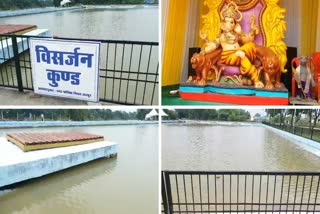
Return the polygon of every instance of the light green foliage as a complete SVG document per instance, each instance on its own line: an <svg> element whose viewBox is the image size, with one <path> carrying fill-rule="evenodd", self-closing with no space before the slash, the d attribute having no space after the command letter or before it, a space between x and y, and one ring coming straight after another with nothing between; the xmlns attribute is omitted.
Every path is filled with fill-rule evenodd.
<svg viewBox="0 0 320 214"><path fill-rule="evenodd" d="M1 0L0 3L0 10L5 10L20 9L29 8L42 7L53 6L53 0L45 0L47 1L39 0ZM60 0L59 3L60 5Z"/></svg>

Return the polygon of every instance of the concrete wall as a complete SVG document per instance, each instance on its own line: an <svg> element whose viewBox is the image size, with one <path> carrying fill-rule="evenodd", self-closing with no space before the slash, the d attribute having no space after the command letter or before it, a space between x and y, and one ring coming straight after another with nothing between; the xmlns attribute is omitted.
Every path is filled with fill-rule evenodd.
<svg viewBox="0 0 320 214"><path fill-rule="evenodd" d="M147 121L129 120L115 121L109 120L111 121L0 121L0 127L3 128L9 128L30 127L53 127L82 126L89 126L108 125L135 125L154 124L158 124L158 121Z"/></svg>
<svg viewBox="0 0 320 214"><path fill-rule="evenodd" d="M304 149L318 156L320 156L320 145L318 142L295 135L288 132L277 129L266 125L261 124L261 126L262 126L276 133L285 138L290 140L294 143L298 145Z"/></svg>
<svg viewBox="0 0 320 214"><path fill-rule="evenodd" d="M10 38L3 40L0 43L0 64L13 58L14 54L13 50L12 39ZM17 37L18 54L19 53L21 53L29 49L28 43L28 39L26 38L21 37ZM33 36L39 36L48 37L52 35L48 29L36 29L24 34L24 35Z"/></svg>
<svg viewBox="0 0 320 214"><path fill-rule="evenodd" d="M98 148L90 149L86 149L79 151L76 150L75 152L52 156L47 158L42 158L24 162L23 160L14 164L4 164L0 165L0 187L6 186L12 184L30 179L39 177L55 172L72 167L78 165L100 158L109 157L116 154L118 149L116 144L111 144L111 145ZM39 153L46 150L42 150L40 151L35 151L34 154ZM91 146L88 144L86 145L76 146L79 147L84 146L86 147ZM61 151L65 148L59 148ZM48 149L52 151L55 149Z"/></svg>

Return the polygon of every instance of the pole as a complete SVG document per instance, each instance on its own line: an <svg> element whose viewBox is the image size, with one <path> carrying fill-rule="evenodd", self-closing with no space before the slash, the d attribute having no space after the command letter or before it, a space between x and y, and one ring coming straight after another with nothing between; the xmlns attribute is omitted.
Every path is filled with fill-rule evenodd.
<svg viewBox="0 0 320 214"><path fill-rule="evenodd" d="M15 63L16 74L17 78L18 88L19 92L23 92L23 86L21 70L19 58L19 54L17 41L17 37L15 36L13 36L12 39L12 44L14 56L13 58Z"/></svg>
<svg viewBox="0 0 320 214"><path fill-rule="evenodd" d="M293 122L293 128L292 126L293 130L293 133L295 133L295 128L296 114L296 109L294 109Z"/></svg>

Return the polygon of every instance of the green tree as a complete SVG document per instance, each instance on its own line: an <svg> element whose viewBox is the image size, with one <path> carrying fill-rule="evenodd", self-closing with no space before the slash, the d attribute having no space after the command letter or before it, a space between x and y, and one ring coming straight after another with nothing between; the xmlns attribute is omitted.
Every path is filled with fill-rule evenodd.
<svg viewBox="0 0 320 214"><path fill-rule="evenodd" d="M209 109L211 110L208 110L208 119L211 120L217 120L218 118L218 114L217 110L213 109Z"/></svg>
<svg viewBox="0 0 320 214"><path fill-rule="evenodd" d="M178 119L178 113L176 111L172 110L164 109L163 111L168 115L168 119L170 120L174 120Z"/></svg>
<svg viewBox="0 0 320 214"><path fill-rule="evenodd" d="M185 119L189 118L189 111L186 109L176 109L177 115L178 113L178 118L181 119Z"/></svg>
<svg viewBox="0 0 320 214"><path fill-rule="evenodd" d="M68 109L68 114L70 118L70 120L75 121L83 121L87 119L88 118L88 114L87 110L83 109L70 109L69 111Z"/></svg>
<svg viewBox="0 0 320 214"><path fill-rule="evenodd" d="M285 124L285 120L287 116L288 112L288 109L266 109L266 113L271 117L271 119L277 116L279 116L279 120L280 126L284 125Z"/></svg>
<svg viewBox="0 0 320 214"><path fill-rule="evenodd" d="M314 131L314 127L315 128L319 118L320 118L320 109L313 109L314 118L313 119L313 125L311 131L311 139L312 139Z"/></svg>
<svg viewBox="0 0 320 214"><path fill-rule="evenodd" d="M222 109L218 111L218 120L227 121L228 121L229 115L231 114L231 110L229 109Z"/></svg>
<svg viewBox="0 0 320 214"><path fill-rule="evenodd" d="M149 113L151 110L149 109L138 109L137 112L137 119L142 120L146 119L145 118L145 115Z"/></svg>
<svg viewBox="0 0 320 214"><path fill-rule="evenodd" d="M55 7L59 7L60 6L60 2L63 0L53 0L53 4Z"/></svg>
<svg viewBox="0 0 320 214"><path fill-rule="evenodd" d="M290 126L290 130L292 130L294 132L295 127L297 122L301 119L302 114L307 113L307 110L305 109L289 109L288 111L288 115L291 115Z"/></svg>

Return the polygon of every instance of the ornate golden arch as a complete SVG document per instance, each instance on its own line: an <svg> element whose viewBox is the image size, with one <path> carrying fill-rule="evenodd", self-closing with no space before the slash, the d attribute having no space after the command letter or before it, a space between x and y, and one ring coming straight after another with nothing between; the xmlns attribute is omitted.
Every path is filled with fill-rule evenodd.
<svg viewBox="0 0 320 214"><path fill-rule="evenodd" d="M266 7L262 15L262 27L264 32L265 42L265 46L273 50L278 56L280 61L281 67L282 72L286 72L285 67L287 62L287 58L286 53L287 47L283 40L285 38L286 24L284 19L286 11L286 9L282 8L278 5L279 0L234 0L234 2L238 4L240 10L244 10L248 9L252 7L259 1L264 1ZM204 5L208 7L209 12L201 17L202 23L201 32L206 32L209 40L213 40L219 36L220 32L220 20L219 9L226 0L204 0Z"/></svg>

